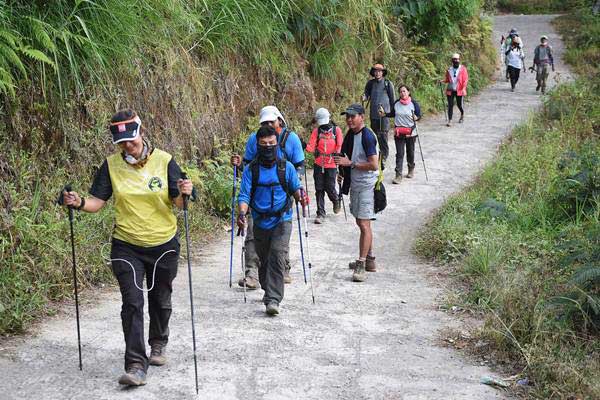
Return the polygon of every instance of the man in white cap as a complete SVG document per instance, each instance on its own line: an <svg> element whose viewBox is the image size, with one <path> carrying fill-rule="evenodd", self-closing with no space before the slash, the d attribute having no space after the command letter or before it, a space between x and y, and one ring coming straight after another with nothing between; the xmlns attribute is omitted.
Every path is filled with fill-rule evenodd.
<svg viewBox="0 0 600 400"><path fill-rule="evenodd" d="M369 72L372 77L366 84L363 96L363 102L368 101L370 105L369 109L370 125L371 129L375 132L381 151L382 162L384 166L389 153L388 138L388 132L390 127L389 118L379 116L379 108L382 107L385 113L389 113L395 101L394 93L394 87L391 81L386 78L388 70L381 64L378 63L373 65Z"/></svg>
<svg viewBox="0 0 600 400"><path fill-rule="evenodd" d="M313 174L315 186L317 207L317 215L315 221L316 224L321 224L326 216L324 194L327 193L329 199L333 204L333 210L335 214L340 213L340 201L336 189L336 185L337 167L334 160L334 155L340 152L343 141L343 134L341 130L330 118L330 112L325 108L319 108L315 114L315 120L317 127L312 131L306 151L310 153L314 153L315 159L313 170Z"/></svg>
<svg viewBox="0 0 600 400"><path fill-rule="evenodd" d="M551 66L553 72L554 70L554 62L552 48L548 43L548 37L544 35L540 40L541 43L534 49L534 55L533 66L529 68L536 71L536 82L537 80L536 92L541 89L541 93L545 93L547 79L549 74L548 67Z"/></svg>
<svg viewBox="0 0 600 400"><path fill-rule="evenodd" d="M448 117L447 126L450 128L453 116L454 101L456 98L456 103L461 115L458 123L463 123L464 117L463 100L467 93L468 75L466 66L462 65L460 61L460 56L457 52L452 55L452 65L446 72L445 78L439 82L447 84L446 93L448 105Z"/></svg>
<svg viewBox="0 0 600 400"><path fill-rule="evenodd" d="M304 163L304 153L300 139L297 134L287 128L285 119L277 107L273 106L264 106L259 113L259 122L261 126L270 126L276 131L278 144L277 149L277 157L292 163L301 179L305 172ZM245 274L238 282L239 286L246 286L247 289L252 290L259 288L258 272L259 262L259 258L255 248L252 219L248 218L247 224L248 228L245 240L246 253L245 260L246 269ZM246 165L250 164L258 155L258 145L255 131L248 138L243 159L239 154L234 154L231 158L231 162L233 166L241 169ZM289 256L286 251L286 267L284 278L284 283L291 283Z"/></svg>

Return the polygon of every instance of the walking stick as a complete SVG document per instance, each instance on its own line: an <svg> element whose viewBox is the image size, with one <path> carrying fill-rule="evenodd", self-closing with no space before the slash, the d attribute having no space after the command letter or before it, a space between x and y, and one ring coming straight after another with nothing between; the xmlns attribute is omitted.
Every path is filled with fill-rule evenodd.
<svg viewBox="0 0 600 400"><path fill-rule="evenodd" d="M70 227L71 250L72 254L72 268L74 287L76 314L77 335L78 343L79 369L82 370L82 356L81 345L80 322L79 312L78 291L78 285L76 267L76 259L74 239L74 229L73 224L74 218L74 214L72 206L68 206L68 212ZM65 186L61 192L57 201L58 205L64 205L64 200L63 196L64 192L71 192L72 188L70 184Z"/></svg>
<svg viewBox="0 0 600 400"><path fill-rule="evenodd" d="M304 172L305 184L308 189L307 173L306 164L304 168ZM308 205L308 216L310 219L310 205Z"/></svg>
<svg viewBox="0 0 600 400"><path fill-rule="evenodd" d="M426 178L426 181L428 181L428 177L425 163L421 145L420 141L420 137L417 125L415 118L414 111L412 113L413 120L415 124L415 128L417 131L417 135L416 135L419 148L423 165Z"/></svg>
<svg viewBox="0 0 600 400"><path fill-rule="evenodd" d="M296 211L298 226L298 230L300 246L301 255L301 259L305 284L307 283L307 279L305 262L304 255L303 244L301 228L300 216L299 205L297 201L296 202Z"/></svg>
<svg viewBox="0 0 600 400"><path fill-rule="evenodd" d="M233 254L234 236L235 214L235 201L237 178L237 168L235 165L233 168L233 183L232 188L231 211L231 229L230 250L230 254L229 277L229 287L232 287L233 263ZM245 282L245 271L243 271L243 277Z"/></svg>
<svg viewBox="0 0 600 400"><path fill-rule="evenodd" d="M442 98L442 102L446 119L446 123L450 122L449 121L448 116L448 108L444 92L444 88L442 83L440 83L440 87L441 93L440 91Z"/></svg>
<svg viewBox="0 0 600 400"><path fill-rule="evenodd" d="M238 236L241 235L242 241L241 263L242 271L244 275L243 284L244 303L247 303L247 298L246 294L247 292L245 275L246 271L245 264L245 258L246 252L245 239L247 232L247 225L245 224L244 223L244 227L238 231Z"/></svg>
<svg viewBox="0 0 600 400"><path fill-rule="evenodd" d="M308 265L308 273L310 284L313 304L315 304L315 300L314 291L311 272L312 268L312 265L310 257L309 243L308 226L306 212L305 207L303 205L302 210L304 225L305 231L304 229L306 244L306 249ZM301 187L300 192L301 196L304 196L303 190Z"/></svg>
<svg viewBox="0 0 600 400"><path fill-rule="evenodd" d="M189 287L190 306L191 316L192 333L193 339L193 353L195 373L195 383L196 393L199 394L197 360L195 325L193 299L192 274L191 270L190 249L189 232L188 209L188 197L190 196L183 194L183 205L184 221L186 237L187 260ZM186 172L181 174L182 179L187 179Z"/></svg>
<svg viewBox="0 0 600 400"><path fill-rule="evenodd" d="M338 201L341 201L343 208L345 220L345 221L349 220L347 218L347 213L345 205L345 203L342 191L342 184L340 183L338 183L339 193L338 197ZM339 167L338 169L338 175L339 173Z"/></svg>

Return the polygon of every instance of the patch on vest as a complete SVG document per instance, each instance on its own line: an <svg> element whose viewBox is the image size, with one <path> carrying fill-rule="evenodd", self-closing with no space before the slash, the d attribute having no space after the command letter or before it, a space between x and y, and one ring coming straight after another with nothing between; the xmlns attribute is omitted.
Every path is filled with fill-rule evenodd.
<svg viewBox="0 0 600 400"><path fill-rule="evenodd" d="M163 185L161 179L158 177L152 177L149 182L148 185L149 189L153 192L157 192L160 191Z"/></svg>

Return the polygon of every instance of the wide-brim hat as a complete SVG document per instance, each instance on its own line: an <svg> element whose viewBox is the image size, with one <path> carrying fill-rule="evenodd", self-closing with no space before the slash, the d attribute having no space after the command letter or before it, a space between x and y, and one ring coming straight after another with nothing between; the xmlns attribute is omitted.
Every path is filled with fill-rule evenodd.
<svg viewBox="0 0 600 400"><path fill-rule="evenodd" d="M387 74L387 69L381 64L374 64L371 68L369 72L370 75L374 77L375 76L375 72L376 70L380 70L383 72L383 76L386 76Z"/></svg>
<svg viewBox="0 0 600 400"><path fill-rule="evenodd" d="M112 140L113 144L116 144L122 142L135 140L138 136L140 134L141 122L140 118L137 116L131 119L123 121L114 122L110 124L110 129L112 136Z"/></svg>
<svg viewBox="0 0 600 400"><path fill-rule="evenodd" d="M286 122L278 108L274 106L269 105L271 106L267 106L263 107L260 111L259 118L259 123L275 121L279 118L280 118L285 126Z"/></svg>

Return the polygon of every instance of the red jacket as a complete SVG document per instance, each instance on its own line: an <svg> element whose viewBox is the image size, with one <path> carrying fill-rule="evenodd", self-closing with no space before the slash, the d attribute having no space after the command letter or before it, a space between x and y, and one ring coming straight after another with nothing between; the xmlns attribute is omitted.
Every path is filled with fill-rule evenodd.
<svg viewBox="0 0 600 400"><path fill-rule="evenodd" d="M466 96L467 92L468 76L467 68L463 65L461 65L458 72L457 81L457 96ZM447 83L451 83L450 69L446 70L446 74L444 82ZM452 94L450 90L446 90L447 96Z"/></svg>
<svg viewBox="0 0 600 400"><path fill-rule="evenodd" d="M332 129L329 130L318 135L318 128L316 128L312 131L306 151L310 153L315 153L315 149L317 150L315 156L315 165L326 168L337 168L333 159L333 153L340 153L343 141L342 129L336 126L336 136L334 141ZM319 139L317 144L317 135Z"/></svg>

